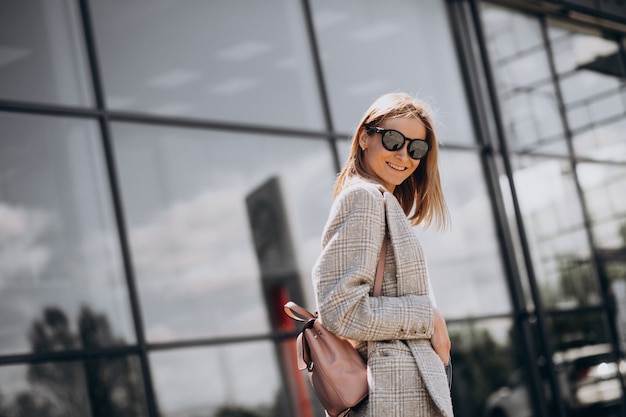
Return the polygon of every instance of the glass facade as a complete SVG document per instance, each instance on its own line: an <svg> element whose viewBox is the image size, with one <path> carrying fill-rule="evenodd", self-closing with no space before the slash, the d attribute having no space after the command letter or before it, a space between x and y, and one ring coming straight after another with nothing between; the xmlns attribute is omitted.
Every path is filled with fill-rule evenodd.
<svg viewBox="0 0 626 417"><path fill-rule="evenodd" d="M618 25L584 24L541 9L520 9L522 3L430 0L352 1L185 1L6 0L0 18L0 417L218 417L323 416L303 373L295 367L295 325L282 314L282 304L291 297L314 309L310 272L320 250L321 233L331 205L334 179L348 152L348 139L363 110L380 94L401 90L420 96L432 106L441 144L441 174L453 225L446 233L416 227L426 255L438 305L447 320L453 345L453 399L456 417L626 415L624 392L626 337L626 34Z"/></svg>
<svg viewBox="0 0 626 417"><path fill-rule="evenodd" d="M261 2L220 0L216 1L185 1L184 6L172 1L140 2L131 6L122 1L107 2L91 1L98 50L101 61L106 100L111 109L164 115L303 128L317 128L323 121L307 37L300 5L290 1L274 0ZM130 42L127 34L133 32Z"/></svg>
<svg viewBox="0 0 626 417"><path fill-rule="evenodd" d="M626 371L624 356L624 268L626 264L624 230L626 219L623 166L625 156L623 126L626 119L624 92L625 85L623 35L609 34L600 29L530 13L524 13L484 2L479 9L486 52L489 60L493 87L500 110L498 115L502 133L496 142L504 161L499 167L502 187L512 194L505 207L510 226L518 231L512 242L525 269L520 286L528 289L521 313L522 324L532 328L530 339L535 351L527 356L537 370L536 374L519 369L505 386L488 396L486 411L491 416L535 415L530 402L534 387L543 386L543 391L535 389L536 402L550 415L568 416L625 415L623 382Z"/></svg>

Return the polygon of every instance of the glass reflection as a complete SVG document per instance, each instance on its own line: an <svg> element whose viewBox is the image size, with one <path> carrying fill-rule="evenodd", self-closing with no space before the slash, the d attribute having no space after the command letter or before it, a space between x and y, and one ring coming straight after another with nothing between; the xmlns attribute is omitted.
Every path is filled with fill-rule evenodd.
<svg viewBox="0 0 626 417"><path fill-rule="evenodd" d="M626 177L626 166L613 165L594 163L579 163L577 167L578 178L583 192L588 213L592 223L592 229L596 245L602 248L615 249L625 246L624 226L626 218Z"/></svg>
<svg viewBox="0 0 626 417"><path fill-rule="evenodd" d="M481 16L484 22L485 36L496 85L498 91L507 140L512 150L533 153L544 153L562 155L567 153L563 123L559 112L557 96L552 81L548 57L542 37L539 21L535 18L485 3L481 1Z"/></svg>
<svg viewBox="0 0 626 417"><path fill-rule="evenodd" d="M614 165L584 163L577 166L578 177L582 188L590 219L594 242L597 247L596 254L600 263L599 267L609 283L609 291L614 299L615 311L614 321L620 340L622 351L626 351L626 194L622 191L626 190L626 167Z"/></svg>
<svg viewBox="0 0 626 417"><path fill-rule="evenodd" d="M0 137L0 184L0 326L0 353L55 350L84 346L85 339L78 337L81 319L90 317L106 326L109 344L123 344L134 340L133 328L118 247L99 139L95 123L79 120L0 113L0 128L4 134ZM34 346L37 322L74 335L74 341L66 344L52 343Z"/></svg>
<svg viewBox="0 0 626 417"><path fill-rule="evenodd" d="M77 2L70 0L3 0L0 16L0 99L82 106L90 106L94 102L90 83Z"/></svg>
<svg viewBox="0 0 626 417"><path fill-rule="evenodd" d="M549 316L549 332L554 352L553 361L559 382L561 397L571 415L596 415L601 409L607 415L618 415L622 392L618 373L622 373L622 378L626 376L626 362L624 358L617 358L610 341L609 325L602 313L584 311L556 314Z"/></svg>
<svg viewBox="0 0 626 417"><path fill-rule="evenodd" d="M167 417L223 416L276 417L290 417L287 406L275 353L270 342L256 342L233 345L228 345L205 348L157 352L151 354L150 359L156 394L159 400L160 416Z"/></svg>
<svg viewBox="0 0 626 417"><path fill-rule="evenodd" d="M493 416L508 416L507 411L517 408L522 413L513 415L529 415L530 407L525 380L519 377L521 344L516 343L510 319L492 319L468 322L449 323L448 328L452 343L453 380L452 394L456 417ZM526 414L520 407L526 408Z"/></svg>
<svg viewBox="0 0 626 417"><path fill-rule="evenodd" d="M514 179L518 200L533 261L534 272L540 288L544 304L548 307L566 308L583 305L592 305L600 302L600 298L594 269L591 264L591 255L577 192L573 181L571 165L568 161L548 158L514 157L512 161L514 170ZM512 207L507 209L512 213Z"/></svg>
<svg viewBox="0 0 626 417"><path fill-rule="evenodd" d="M304 293L311 290L310 271L319 253L320 236L332 200L333 168L330 150L326 141L271 137L215 131L150 127L127 124L115 124L113 132L134 264L149 341L163 341L206 336L262 333L270 330L266 308L266 282L256 257L252 218L249 214L246 200L271 178L276 179L285 210L286 233L292 236L295 270L289 270Z"/></svg>
<svg viewBox="0 0 626 417"><path fill-rule="evenodd" d="M567 350L587 345L603 345L609 343L610 339L610 334L608 324L602 313L586 311L574 311L572 312L554 312L549 316L548 325L548 332L550 336L552 348L556 354L555 362L558 363L568 358Z"/></svg>
<svg viewBox="0 0 626 417"><path fill-rule="evenodd" d="M353 129L364 111L378 95L394 91L405 91L416 95L430 103L435 110L435 119L439 125L438 137L444 143L474 143L473 133L461 78L450 26L444 2L436 0L423 0L419 2L407 0L394 0L382 2L351 0L347 1L318 0L311 2L311 6L335 128L340 131L347 132ZM436 42L425 41L433 38Z"/></svg>
<svg viewBox="0 0 626 417"><path fill-rule="evenodd" d="M40 364L0 366L0 416L72 417L138 417L147 416L140 369L136 357L94 359L82 362L49 362Z"/></svg>
<svg viewBox="0 0 626 417"><path fill-rule="evenodd" d="M204 1L199 0L182 2L171 0L126 2L118 1L91 1L91 5L108 107L117 110L130 110L162 115L205 118L243 123L267 124L283 126L318 128L323 122L311 57L300 2L276 0L260 2ZM134 33L129 40L128 33Z"/></svg>
<svg viewBox="0 0 626 417"><path fill-rule="evenodd" d="M446 150L441 153L441 173L445 196L451 213L452 227L444 232L428 229L417 228L416 232L421 240L429 268L429 273L438 304L446 318L452 318L504 313L512 310L499 250L499 244L494 227L491 205L484 182L479 158L475 153Z"/></svg>
<svg viewBox="0 0 626 417"><path fill-rule="evenodd" d="M573 135L573 143L578 157L626 162L626 143L623 139L623 133L626 128L626 93L622 79L626 76L620 66L618 44L614 41L604 39L602 34L570 26L565 26L557 22L549 21L548 29L551 40L555 63L568 122Z"/></svg>

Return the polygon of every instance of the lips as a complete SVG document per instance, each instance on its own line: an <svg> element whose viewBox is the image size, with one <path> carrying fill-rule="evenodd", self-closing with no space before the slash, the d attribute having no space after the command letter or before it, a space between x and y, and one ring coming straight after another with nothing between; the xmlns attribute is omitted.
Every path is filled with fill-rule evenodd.
<svg viewBox="0 0 626 417"><path fill-rule="evenodd" d="M400 166L387 162L387 165L393 169L399 171L404 171L408 168Z"/></svg>

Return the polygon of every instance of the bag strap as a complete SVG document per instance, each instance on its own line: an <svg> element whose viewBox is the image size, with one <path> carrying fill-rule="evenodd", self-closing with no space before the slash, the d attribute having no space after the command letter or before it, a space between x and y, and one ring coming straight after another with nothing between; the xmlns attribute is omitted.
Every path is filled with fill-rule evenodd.
<svg viewBox="0 0 626 417"><path fill-rule="evenodd" d="M311 320L315 320L317 318L317 314L313 314L297 304L292 301L288 301L284 306L284 310L285 314L294 320L302 322L307 322Z"/></svg>
<svg viewBox="0 0 626 417"><path fill-rule="evenodd" d="M294 320L301 322L308 322L317 318L317 312L314 314L308 311L299 305L292 301L288 301L283 307L285 314ZM380 295L382 287L383 275L386 257L387 238L385 233L377 266L373 295L377 297Z"/></svg>
<svg viewBox="0 0 626 417"><path fill-rule="evenodd" d="M386 232L382 243L381 251L378 262L375 280L374 287L373 295L376 297L380 296L381 291L382 287L383 275L386 258L387 234Z"/></svg>
<svg viewBox="0 0 626 417"><path fill-rule="evenodd" d="M385 224L385 231L381 248L381 252L379 256L375 280L374 287L373 295L376 297L380 296L382 285L384 269L386 258L387 234L386 209L383 215L383 219ZM383 197L383 201L385 204L385 188L380 185L379 190Z"/></svg>

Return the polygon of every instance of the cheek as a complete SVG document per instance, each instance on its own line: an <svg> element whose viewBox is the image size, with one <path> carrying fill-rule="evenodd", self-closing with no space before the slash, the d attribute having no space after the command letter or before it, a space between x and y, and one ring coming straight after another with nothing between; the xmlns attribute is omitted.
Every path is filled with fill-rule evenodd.
<svg viewBox="0 0 626 417"><path fill-rule="evenodd" d="M416 161L411 171L411 175L417 170L421 163L421 160L417 160L419 161Z"/></svg>

